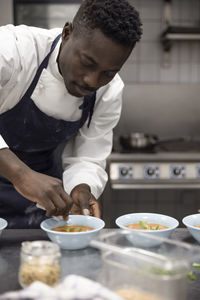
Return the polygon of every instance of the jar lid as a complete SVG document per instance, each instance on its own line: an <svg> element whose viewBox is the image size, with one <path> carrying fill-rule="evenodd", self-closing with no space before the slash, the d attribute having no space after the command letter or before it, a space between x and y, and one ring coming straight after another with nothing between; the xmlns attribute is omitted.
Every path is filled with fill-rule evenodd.
<svg viewBox="0 0 200 300"><path fill-rule="evenodd" d="M52 242L48 241L39 240L37 241L25 241L21 243L21 250L24 254L36 256L41 256L41 255L45 256L54 255L60 255L60 247L56 244Z"/></svg>

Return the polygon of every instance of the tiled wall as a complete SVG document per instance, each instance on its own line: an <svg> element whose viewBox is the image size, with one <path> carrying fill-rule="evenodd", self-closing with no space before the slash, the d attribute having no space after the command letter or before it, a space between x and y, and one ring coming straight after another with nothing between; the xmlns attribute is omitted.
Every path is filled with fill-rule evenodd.
<svg viewBox="0 0 200 300"><path fill-rule="evenodd" d="M178 41L174 42L169 56L169 67L164 67L165 59L160 39L163 23L164 0L130 0L130 1L140 13L143 25L143 35L141 40L136 47L126 63L120 73L126 84L143 83L200 83L200 41ZM200 0L172 0L172 21L173 25L190 26L196 26L200 25Z"/></svg>

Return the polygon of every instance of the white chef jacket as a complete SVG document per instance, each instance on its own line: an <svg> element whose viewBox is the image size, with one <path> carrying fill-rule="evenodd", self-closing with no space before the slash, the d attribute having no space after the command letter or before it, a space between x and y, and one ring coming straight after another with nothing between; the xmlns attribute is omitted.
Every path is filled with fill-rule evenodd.
<svg viewBox="0 0 200 300"><path fill-rule="evenodd" d="M76 136L67 143L62 155L62 161L64 170L63 175L63 180L64 188L68 194L77 184L86 183L91 187L91 192L97 199L104 189L107 179L107 175L105 171L106 159L110 153L112 148L112 143L113 129L116 125L120 117L121 111L122 93L124 85L118 74L116 74L112 81L98 90L92 120L88 129L87 123L81 128ZM14 107L20 100L30 85L33 78L40 64L49 51L53 41L57 35L61 33L63 29L57 28L48 30L22 25L18 26L9 25L0 27L0 115ZM83 102L83 98L78 98L71 95L67 91L62 77L59 72L56 60L61 42L61 39L50 57L48 67L42 73L35 89L31 97L37 107L46 114L55 118L67 121L73 121L78 120L81 116L80 104ZM0 135L0 149L9 147Z"/></svg>

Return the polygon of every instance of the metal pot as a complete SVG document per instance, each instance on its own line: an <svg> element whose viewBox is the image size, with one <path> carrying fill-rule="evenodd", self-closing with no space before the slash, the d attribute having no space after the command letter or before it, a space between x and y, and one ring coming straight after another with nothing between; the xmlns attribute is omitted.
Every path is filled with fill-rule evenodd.
<svg viewBox="0 0 200 300"><path fill-rule="evenodd" d="M158 141L158 137L155 135L137 132L136 133L132 133L128 135L126 135L120 136L120 142L123 147L124 148L128 150L140 150L151 149L156 145Z"/></svg>

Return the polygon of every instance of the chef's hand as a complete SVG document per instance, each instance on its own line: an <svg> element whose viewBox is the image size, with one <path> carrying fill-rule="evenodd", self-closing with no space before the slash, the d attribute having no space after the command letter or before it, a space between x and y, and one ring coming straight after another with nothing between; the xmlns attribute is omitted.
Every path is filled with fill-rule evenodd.
<svg viewBox="0 0 200 300"><path fill-rule="evenodd" d="M72 205L72 200L70 196L65 192L62 183L62 181L56 178L36 172L30 169L24 176L20 176L13 184L15 188L21 195L30 200L37 203L46 209L46 216L52 216L61 215L66 220Z"/></svg>
<svg viewBox="0 0 200 300"><path fill-rule="evenodd" d="M73 214L78 214L89 215L100 218L101 217L101 213L100 209L99 204L95 198L91 193L90 187L86 184L80 184L73 188L73 189L70 195L71 195L73 202L73 204L70 213Z"/></svg>

